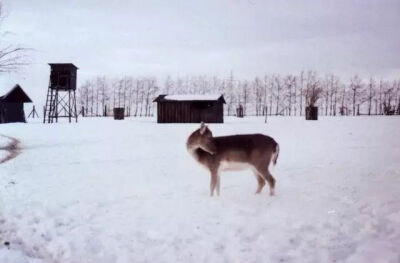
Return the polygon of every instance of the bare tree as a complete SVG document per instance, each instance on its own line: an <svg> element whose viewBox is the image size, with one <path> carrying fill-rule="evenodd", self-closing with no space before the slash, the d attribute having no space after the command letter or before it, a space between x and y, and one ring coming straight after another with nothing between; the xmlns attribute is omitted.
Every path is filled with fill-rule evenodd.
<svg viewBox="0 0 400 263"><path fill-rule="evenodd" d="M139 101L140 103L140 109L139 116L144 116L142 115L143 113L143 104L145 103L143 103L145 95L145 82L143 79L142 82L141 88L139 94L140 92L140 97Z"/></svg>
<svg viewBox="0 0 400 263"><path fill-rule="evenodd" d="M102 113L103 116L107 116L107 110L106 106L110 98L109 95L109 91L107 82L105 76L101 76L103 77L97 77L96 82L96 86L99 92L100 99L101 103Z"/></svg>
<svg viewBox="0 0 400 263"><path fill-rule="evenodd" d="M134 81L132 77L127 77L126 88L128 96L127 101L127 111L126 116L131 116L131 110L133 102L134 92Z"/></svg>
<svg viewBox="0 0 400 263"><path fill-rule="evenodd" d="M303 109L303 105L304 89L304 72L302 71L300 75L300 92L299 94L300 98L300 102L299 100L300 104L299 106L300 108L300 116L302 116Z"/></svg>
<svg viewBox="0 0 400 263"><path fill-rule="evenodd" d="M165 94L169 94L169 92L173 92L174 84L174 82L170 76L168 75L165 82L164 87L164 92Z"/></svg>
<svg viewBox="0 0 400 263"><path fill-rule="evenodd" d="M383 114L383 81L381 78L379 85L379 113L380 115Z"/></svg>
<svg viewBox="0 0 400 263"><path fill-rule="evenodd" d="M348 92L347 91L346 86L347 85L343 84L340 90L340 106L341 104L340 109L340 113L343 117L343 115L348 115L348 111L347 102L348 101L347 96Z"/></svg>
<svg viewBox="0 0 400 263"><path fill-rule="evenodd" d="M11 72L15 72L21 67L28 64L27 57L27 53L30 49L18 45L12 44L4 44L4 38L5 33L0 32L2 35L2 45L0 47L0 73ZM3 6L0 0L0 25L4 18L3 13Z"/></svg>
<svg viewBox="0 0 400 263"><path fill-rule="evenodd" d="M307 77L307 83L305 93L306 105L309 107L314 107L319 99L321 98L322 92L323 91L320 85L320 82L317 76L316 72L310 71L309 70Z"/></svg>
<svg viewBox="0 0 400 263"><path fill-rule="evenodd" d="M79 104L80 105L82 109L81 112L82 116L87 116L89 111L89 105L91 101L91 96L92 86L93 86L91 81L87 80L82 86L80 86L78 90Z"/></svg>
<svg viewBox="0 0 400 263"><path fill-rule="evenodd" d="M138 115L139 99L139 95L141 92L142 86L143 84L141 80L137 79L136 81L136 85L134 89L135 97L134 101L135 103L135 111L134 116L136 117Z"/></svg>
<svg viewBox="0 0 400 263"><path fill-rule="evenodd" d="M328 114L336 116L337 98L338 91L339 87L339 78L336 76L332 74L331 73L330 82L330 113Z"/></svg>
<svg viewBox="0 0 400 263"><path fill-rule="evenodd" d="M236 107L240 107L241 105L243 108L243 89L241 88L243 85L240 81L237 86L238 86L238 88L234 90L232 95L234 103L235 101L236 103Z"/></svg>
<svg viewBox="0 0 400 263"><path fill-rule="evenodd" d="M249 85L247 81L244 81L242 84L243 103L243 111L244 115L246 115L248 102L249 100L250 94L249 89Z"/></svg>
<svg viewBox="0 0 400 263"><path fill-rule="evenodd" d="M279 75L278 75L274 77L274 87L275 89L274 96L276 100L276 108L275 115L276 115L280 114L279 107L279 106L281 102L280 100L281 98L282 83L282 81Z"/></svg>
<svg viewBox="0 0 400 263"><path fill-rule="evenodd" d="M268 112L267 111L268 107L267 102L267 95L269 94L268 89L269 80L267 75L264 76L263 91L263 104L262 108L263 112L262 115L267 115Z"/></svg>
<svg viewBox="0 0 400 263"><path fill-rule="evenodd" d="M294 113L295 117L297 114L297 96L298 96L297 92L297 88L298 84L297 78L298 77L294 76L293 85L294 86L293 89L294 89L293 94L293 99Z"/></svg>
<svg viewBox="0 0 400 263"><path fill-rule="evenodd" d="M371 115L372 107L372 103L374 98L376 94L375 93L375 82L373 78L371 76L368 86L368 91L367 98L366 98L368 102L368 115Z"/></svg>
<svg viewBox="0 0 400 263"><path fill-rule="evenodd" d="M351 78L350 83L350 89L352 93L352 106L353 116L357 115L356 114L356 105L360 96L362 92L363 86L362 80L357 76L359 75L355 75L355 76Z"/></svg>
<svg viewBox="0 0 400 263"><path fill-rule="evenodd" d="M392 105L393 101L394 102L396 94L395 93L397 86L397 82L395 81L394 80L392 84L388 82L384 83L383 88L383 110L386 115L394 114L395 110L395 105Z"/></svg>
<svg viewBox="0 0 400 263"><path fill-rule="evenodd" d="M146 80L145 79L146 85L146 89L144 97L145 111L144 116L147 117L151 115L150 110L151 112L151 99L155 96L156 90L157 92L156 80L155 78L151 78Z"/></svg>
<svg viewBox="0 0 400 263"><path fill-rule="evenodd" d="M296 81L296 77L291 75L287 75L284 81L284 84L286 92L286 99L288 104L287 108L288 112L288 115L291 116L292 111L293 99L295 96L294 89Z"/></svg>
<svg viewBox="0 0 400 263"><path fill-rule="evenodd" d="M263 85L258 77L257 76L252 84L252 88L254 96L255 104L255 110L256 116L258 116L262 114L262 110L263 94L264 88L263 90Z"/></svg>
<svg viewBox="0 0 400 263"><path fill-rule="evenodd" d="M329 115L328 114L329 102L331 95L331 80L329 75L326 75L324 80L322 82L322 97L324 98L325 116Z"/></svg>
<svg viewBox="0 0 400 263"><path fill-rule="evenodd" d="M400 114L400 80L397 80L397 84L396 95L397 101L396 106L397 104L396 111L396 112L399 116Z"/></svg>
<svg viewBox="0 0 400 263"><path fill-rule="evenodd" d="M230 74L230 76L225 86L224 94L227 101L227 115L230 116L232 111L233 106L235 101L234 94L235 86L235 82L233 74L233 71L231 71Z"/></svg>

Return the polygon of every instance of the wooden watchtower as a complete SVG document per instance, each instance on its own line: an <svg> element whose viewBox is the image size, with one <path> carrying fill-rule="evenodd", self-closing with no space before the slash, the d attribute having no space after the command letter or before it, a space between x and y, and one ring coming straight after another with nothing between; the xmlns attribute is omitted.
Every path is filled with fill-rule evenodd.
<svg viewBox="0 0 400 263"><path fill-rule="evenodd" d="M58 122L58 118L68 118L70 123L73 117L77 123L78 115L76 105L76 94L75 94L77 83L77 72L78 68L71 63L50 63L51 70L48 91L47 90L46 104L44 110L44 116L43 123L49 123Z"/></svg>

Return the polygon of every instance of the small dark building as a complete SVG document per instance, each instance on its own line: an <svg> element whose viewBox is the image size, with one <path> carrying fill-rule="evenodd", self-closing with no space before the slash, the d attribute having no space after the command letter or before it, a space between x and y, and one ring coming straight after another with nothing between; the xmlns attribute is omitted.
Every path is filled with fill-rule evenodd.
<svg viewBox="0 0 400 263"><path fill-rule="evenodd" d="M113 113L115 121L116 120L123 120L125 116L125 108L119 107L117 107L113 109Z"/></svg>
<svg viewBox="0 0 400 263"><path fill-rule="evenodd" d="M318 120L318 107L312 106L307 106L306 109L305 113L306 119L307 120Z"/></svg>
<svg viewBox="0 0 400 263"><path fill-rule="evenodd" d="M17 85L4 95L0 97L0 123L24 122L26 122L23 104L33 102L17 83Z"/></svg>
<svg viewBox="0 0 400 263"><path fill-rule="evenodd" d="M202 122L209 123L223 123L223 105L225 101L222 95L160 95L152 102L157 102L157 123L198 123Z"/></svg>
<svg viewBox="0 0 400 263"><path fill-rule="evenodd" d="M243 118L244 116L244 109L242 105L239 105L236 109L236 116L240 118Z"/></svg>

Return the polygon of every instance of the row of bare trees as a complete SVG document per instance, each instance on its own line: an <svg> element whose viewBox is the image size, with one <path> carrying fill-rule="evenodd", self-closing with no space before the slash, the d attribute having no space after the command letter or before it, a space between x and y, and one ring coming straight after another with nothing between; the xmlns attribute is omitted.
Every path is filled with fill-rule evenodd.
<svg viewBox="0 0 400 263"><path fill-rule="evenodd" d="M225 115L234 115L238 107L242 106L245 115L286 115L291 116L304 115L306 106L316 106L320 108L319 115L355 115L366 114L370 115L389 114L400 114L400 80L387 80L371 78L365 81L356 75L346 81L333 74L319 75L314 70L294 75L266 75L249 80L237 80L232 73L226 78L222 78L214 76L192 76L173 78L167 77L162 88L158 88L156 77L138 79L129 77L108 82L105 77L98 77L82 85L79 90L80 102L88 114L94 116L104 115L104 111L98 110L115 107L125 107L132 116L152 116L153 105L152 100L159 94L223 94L226 101Z"/></svg>
<svg viewBox="0 0 400 263"><path fill-rule="evenodd" d="M103 76L99 76L91 80L86 81L78 90L79 103L81 107L81 114L84 116L106 116L111 115L113 108L125 108L125 114L129 116L152 116L152 101L158 91L157 82L155 78L139 78L125 77L120 79L110 80Z"/></svg>

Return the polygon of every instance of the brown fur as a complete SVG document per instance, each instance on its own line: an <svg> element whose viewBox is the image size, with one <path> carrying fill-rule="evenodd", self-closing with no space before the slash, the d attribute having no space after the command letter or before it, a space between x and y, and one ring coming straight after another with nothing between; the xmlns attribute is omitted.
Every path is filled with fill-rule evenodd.
<svg viewBox="0 0 400 263"><path fill-rule="evenodd" d="M224 170L234 170L243 169L239 166L247 166L253 170L258 182L258 187L256 193L260 193L267 180L270 187L270 194L274 195L275 180L269 170L269 166L271 161L276 164L279 152L279 146L274 139L268 136L260 134L232 135L234 136L213 137L212 133L207 126L202 123L201 127L190 135L187 141L187 149L198 162L206 167L211 172L210 193L212 197L216 188L218 196L220 189L220 172Z"/></svg>

